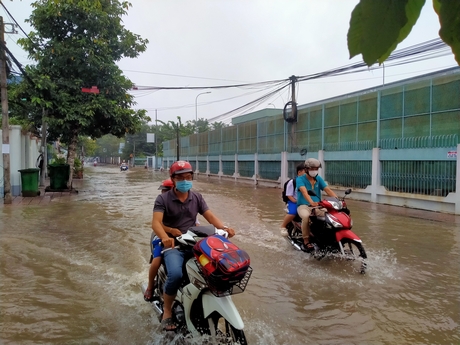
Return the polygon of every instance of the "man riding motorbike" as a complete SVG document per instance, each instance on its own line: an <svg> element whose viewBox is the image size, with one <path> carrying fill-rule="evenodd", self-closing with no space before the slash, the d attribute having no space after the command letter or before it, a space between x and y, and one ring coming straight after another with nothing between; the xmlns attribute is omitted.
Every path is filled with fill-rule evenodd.
<svg viewBox="0 0 460 345"><path fill-rule="evenodd" d="M207 205L201 194L190 190L193 184L193 170L191 164L185 161L177 161L172 164L170 168L170 177L175 187L169 192L158 195L155 202L152 219L152 228L155 233L161 240L165 248L174 247L174 238L166 233L163 226L169 227L172 233L177 229L183 234L191 227L195 225L196 218L198 213L202 215L209 223L220 229L225 229L228 233L230 238L235 234L234 230L225 226L219 218L214 215ZM161 323L164 330L169 331L175 330L176 326L173 321L172 316L172 306L182 279L182 267L185 259L189 257L193 253L180 251L177 249L164 250L164 260L167 270L167 279L164 288L164 304L163 308L164 312Z"/></svg>
<svg viewBox="0 0 460 345"><path fill-rule="evenodd" d="M302 220L302 235L304 243L301 249L304 251L310 251L315 247L309 242L310 230L309 218L312 212L313 208L318 206L318 203L321 199L321 191L324 191L329 196L337 198L337 195L329 188L324 180L318 175L318 171L321 167L321 163L318 159L310 158L305 161L305 169L306 173L296 178L297 191L297 204L298 206L297 211ZM314 190L317 195L312 197L308 194L308 190Z"/></svg>

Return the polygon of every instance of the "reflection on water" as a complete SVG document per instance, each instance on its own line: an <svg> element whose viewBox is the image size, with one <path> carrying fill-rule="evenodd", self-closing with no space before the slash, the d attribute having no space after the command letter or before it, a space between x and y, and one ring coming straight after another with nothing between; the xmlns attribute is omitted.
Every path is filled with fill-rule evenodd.
<svg viewBox="0 0 460 345"><path fill-rule="evenodd" d="M249 253L254 271L245 293L233 296L245 323L245 331L250 344L437 344L455 344L460 342L459 292L459 217L416 211L353 201L348 202L354 222L354 230L362 239L369 257L368 273L363 276L354 272L350 263L331 258L318 261L292 248L277 232L284 214L280 190L199 178L194 183L194 189L202 193L213 212L239 232L234 241ZM70 203L52 203L48 206L0 207L0 291L1 325L0 340L1 344L165 344L156 315L148 304L143 301L139 286L146 281L148 267L150 226L153 203L158 192L157 188L166 175L141 168L121 173L117 167L89 167L85 173L86 181L79 194ZM169 338L168 343L182 343Z"/></svg>

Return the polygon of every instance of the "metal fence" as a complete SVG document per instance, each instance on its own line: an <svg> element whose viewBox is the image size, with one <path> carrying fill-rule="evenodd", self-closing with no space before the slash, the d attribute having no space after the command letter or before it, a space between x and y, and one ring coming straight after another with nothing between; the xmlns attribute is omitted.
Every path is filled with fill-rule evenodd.
<svg viewBox="0 0 460 345"><path fill-rule="evenodd" d="M341 186L353 188L365 188L372 183L372 161L328 161L325 177L329 184L336 186Z"/></svg>
<svg viewBox="0 0 460 345"><path fill-rule="evenodd" d="M279 154L283 152L293 153L318 151L351 153L369 151L377 147L383 149L404 149L455 148L459 142L460 134L460 67L447 70L319 102L299 106L297 124L286 123L280 114L245 122L210 132L195 134L180 140L180 157L198 157L201 172L207 158L222 155ZM382 182L389 190L432 195L438 193L445 194L455 189L456 170L455 161L428 162L408 160L382 161ZM351 159L347 161L327 161L326 177L330 184L364 188L371 183L372 162L359 159ZM261 178L276 180L280 177L280 161L276 159L271 161L263 160L259 162L259 174ZM254 176L254 161L241 160L238 164L240 176ZM176 140L171 140L163 144L165 157L177 157ZM235 162L224 162L223 172L230 175L234 172ZM295 176L296 160L288 163L289 176ZM210 173L217 173L219 169L217 162L210 162Z"/></svg>
<svg viewBox="0 0 460 345"><path fill-rule="evenodd" d="M447 196L448 193L455 192L456 186L456 161L383 161L381 168L381 182L388 190L396 192L442 196Z"/></svg>

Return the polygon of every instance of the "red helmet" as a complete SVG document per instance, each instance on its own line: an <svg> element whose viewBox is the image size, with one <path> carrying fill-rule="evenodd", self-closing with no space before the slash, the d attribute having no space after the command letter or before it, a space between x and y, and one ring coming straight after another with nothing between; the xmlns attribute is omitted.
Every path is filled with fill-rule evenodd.
<svg viewBox="0 0 460 345"><path fill-rule="evenodd" d="M185 161L177 161L173 163L170 168L170 176L172 177L178 174L188 173L192 173L193 175L193 169L190 163L189 163Z"/></svg>
<svg viewBox="0 0 460 345"><path fill-rule="evenodd" d="M172 189L174 185L173 184L172 180L170 179L166 179L168 180L164 180L158 189L161 190L168 190Z"/></svg>

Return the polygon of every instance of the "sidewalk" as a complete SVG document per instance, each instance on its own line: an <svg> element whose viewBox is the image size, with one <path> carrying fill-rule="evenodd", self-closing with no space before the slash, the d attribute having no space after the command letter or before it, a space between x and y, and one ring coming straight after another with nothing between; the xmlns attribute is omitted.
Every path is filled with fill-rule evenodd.
<svg viewBox="0 0 460 345"><path fill-rule="evenodd" d="M14 196L11 204L4 204L4 198L0 199L0 207L24 206L29 205L38 205L43 206L47 205L51 202L67 202L71 200L78 195L78 190L83 184L83 179L73 179L72 185L73 187L72 191L58 192L53 192L45 191L45 186L39 186L40 196L32 197L22 197L22 195ZM49 178L45 182L46 186L49 187Z"/></svg>

